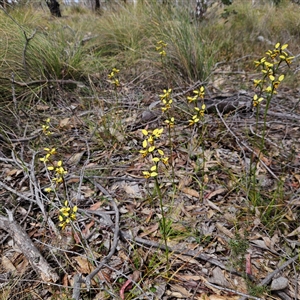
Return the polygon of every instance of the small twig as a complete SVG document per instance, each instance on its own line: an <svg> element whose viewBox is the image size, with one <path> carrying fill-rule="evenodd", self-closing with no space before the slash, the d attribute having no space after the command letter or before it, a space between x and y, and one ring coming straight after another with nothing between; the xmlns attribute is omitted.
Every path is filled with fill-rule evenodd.
<svg viewBox="0 0 300 300"><path fill-rule="evenodd" d="M35 203L37 202L35 200L28 197L20 193L14 189L5 184L4 182L0 181L0 188L1 186L5 189L10 192L27 201Z"/></svg>
<svg viewBox="0 0 300 300"><path fill-rule="evenodd" d="M190 87L186 90L182 92L174 94L173 97L177 97L185 95L198 88L202 83L201 81L198 81L196 82Z"/></svg>
<svg viewBox="0 0 300 300"><path fill-rule="evenodd" d="M79 207L78 211L83 213L89 217L93 219L92 214L99 216L104 220L103 223L104 224L107 226L112 226L113 224L110 217L108 216L111 214L115 214L115 212L110 212L94 210L80 209Z"/></svg>
<svg viewBox="0 0 300 300"><path fill-rule="evenodd" d="M119 222L120 220L119 211L116 203L109 193L98 183L94 181L93 183L103 194L107 196L112 205L115 212L115 225L114 232L113 243L110 250L108 254L94 270L86 277L85 282L88 290L90 289L91 281L94 276L99 272L104 265L108 263L108 262L115 252L116 250L119 239Z"/></svg>
<svg viewBox="0 0 300 300"><path fill-rule="evenodd" d="M32 35L28 37L26 31L20 27L23 31L23 32L25 39L25 43L23 51L22 58L24 70L29 78L30 75L27 68L26 58L26 54L27 48L31 39L33 39L37 31L36 28L33 32Z"/></svg>
<svg viewBox="0 0 300 300"><path fill-rule="evenodd" d="M86 166L89 164L90 160L90 149L88 141L85 139L86 148L87 158L84 163L82 167L81 166L80 171L79 182L77 192L77 199L80 199L81 195L81 189L84 177L84 173L86 169Z"/></svg>
<svg viewBox="0 0 300 300"><path fill-rule="evenodd" d="M298 290L298 282L299 274L297 274L297 271L295 267L295 265L293 262L293 268L295 275L295 293L294 300L297 300Z"/></svg>
<svg viewBox="0 0 300 300"><path fill-rule="evenodd" d="M235 290L224 287L219 286L211 283L210 282L206 282L206 284L220 290L230 292L235 294L240 295L246 298L247 300L247 298L257 300L261 300L263 299L259 298L253 296L247 295L243 293L236 291Z"/></svg>
<svg viewBox="0 0 300 300"><path fill-rule="evenodd" d="M298 121L300 120L300 116L295 114L289 113L282 113L270 111L269 112L268 110L267 115L274 116L278 118L293 120L293 121L298 120ZM264 112L260 112L261 116Z"/></svg>
<svg viewBox="0 0 300 300"><path fill-rule="evenodd" d="M8 143L11 142L26 142L35 139L41 135L37 134L36 134L29 137L15 138L4 137L4 136L0 134L0 141L2 140ZM58 133L54 133L56 134L51 135L51 137L56 138L60 137L62 135ZM39 129L35 131L35 133L39 133L43 130L41 129ZM11 133L7 132L6 133L7 135L11 135Z"/></svg>

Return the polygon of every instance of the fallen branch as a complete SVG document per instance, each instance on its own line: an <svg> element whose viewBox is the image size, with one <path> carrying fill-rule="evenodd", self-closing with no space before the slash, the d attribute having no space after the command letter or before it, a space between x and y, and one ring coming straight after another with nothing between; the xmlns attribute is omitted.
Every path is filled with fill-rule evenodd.
<svg viewBox="0 0 300 300"><path fill-rule="evenodd" d="M27 234L13 218L12 212L7 209L8 218L0 216L0 228L6 231L12 238L19 249L24 255L27 259L36 273L41 277L43 281L48 282L56 282L59 278L56 272L52 269L39 251L35 246Z"/></svg>

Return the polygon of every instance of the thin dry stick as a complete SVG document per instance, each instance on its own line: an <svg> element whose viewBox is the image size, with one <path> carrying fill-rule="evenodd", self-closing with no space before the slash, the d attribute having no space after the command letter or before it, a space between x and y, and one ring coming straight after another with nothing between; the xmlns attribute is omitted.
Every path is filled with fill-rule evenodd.
<svg viewBox="0 0 300 300"><path fill-rule="evenodd" d="M295 275L295 293L294 300L297 300L298 290L298 282L299 274L297 274L297 271L295 267L295 265L293 262L293 268Z"/></svg>
<svg viewBox="0 0 300 300"><path fill-rule="evenodd" d="M206 282L206 284L220 290L230 292L245 297L245 299L250 299L259 300L263 300L260 298L248 295L245 294L228 288L219 286L211 283L210 282Z"/></svg>
<svg viewBox="0 0 300 300"><path fill-rule="evenodd" d="M72 299L77 300L81 299L80 298L80 291L81 283L85 282L82 279L82 274L76 274L73 279L74 280L72 296Z"/></svg>
<svg viewBox="0 0 300 300"><path fill-rule="evenodd" d="M217 106L215 106L215 108L222 122L230 133L236 140L239 144L241 144L249 151L258 158L260 162L269 173L277 180L279 180L279 179L266 164L262 161L257 153L253 150L244 142L239 139L234 132L230 129L228 125L223 118L222 115L219 110Z"/></svg>
<svg viewBox="0 0 300 300"><path fill-rule="evenodd" d="M115 252L119 239L119 222L120 220L119 211L116 203L109 193L98 183L94 181L93 183L103 194L107 196L112 205L115 212L115 224L113 242L109 253L108 254L101 262L86 278L85 282L88 290L90 289L91 281L94 276L100 271L103 266L104 265L108 263L108 262Z"/></svg>
<svg viewBox="0 0 300 300"><path fill-rule="evenodd" d="M4 182L0 181L0 188L1 186L5 189L10 192L27 201L35 203L35 200L28 197L22 194L5 184Z"/></svg>
<svg viewBox="0 0 300 300"><path fill-rule="evenodd" d="M296 120L300 120L300 116L295 114L289 113L281 113L270 111L268 111L268 115L274 116L278 118L287 119L295 121ZM260 114L263 114L263 112L260 112Z"/></svg>
<svg viewBox="0 0 300 300"><path fill-rule="evenodd" d="M13 72L11 76L12 78L12 98L14 105L15 112L19 111L18 110L17 100L16 98L15 87L14 83L15 84L14 74Z"/></svg>

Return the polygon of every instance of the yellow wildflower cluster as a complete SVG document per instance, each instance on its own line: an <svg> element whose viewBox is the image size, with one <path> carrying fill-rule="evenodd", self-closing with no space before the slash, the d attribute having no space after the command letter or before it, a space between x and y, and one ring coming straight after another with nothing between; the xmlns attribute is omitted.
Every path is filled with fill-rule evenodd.
<svg viewBox="0 0 300 300"><path fill-rule="evenodd" d="M144 158L145 157L150 153L152 153L155 149L154 140L159 138L163 132L163 128L159 129L156 129L152 131L148 131L145 129L142 130L142 132L145 137L145 138L143 141L142 145L144 149L140 151L140 152Z"/></svg>
<svg viewBox="0 0 300 300"><path fill-rule="evenodd" d="M54 176L53 181L57 184L63 182L64 178L64 175L68 174L66 173L68 172L64 169L62 161L61 160L57 162L55 163L57 164L48 167L46 168L50 171L54 171L55 173L55 178Z"/></svg>
<svg viewBox="0 0 300 300"><path fill-rule="evenodd" d="M56 149L54 148L44 148L44 151L46 151L46 155L44 157L40 158L40 162L41 161L45 163L49 162L50 157L55 154L56 154Z"/></svg>
<svg viewBox="0 0 300 300"><path fill-rule="evenodd" d="M206 106L203 102L204 100L203 101L205 94L205 90L203 86L202 86L198 89L193 91L194 96L188 96L187 99L188 103L194 103L195 107L194 108L195 113L189 121L189 126L191 126L197 123L204 117ZM198 101L199 99L202 103L201 107L200 109L197 105L199 104L195 101Z"/></svg>
<svg viewBox="0 0 300 300"><path fill-rule="evenodd" d="M194 90L194 92L193 90L194 96L189 96L187 97L188 103L191 103L196 101L200 99L200 100L204 99L205 94L205 90L203 86L201 86L198 90Z"/></svg>
<svg viewBox="0 0 300 300"><path fill-rule="evenodd" d="M63 229L72 221L76 220L76 214L78 209L77 206L73 206L73 208L70 207L68 202L67 199L64 203L64 206L58 211L60 211L59 220L60 221L59 226Z"/></svg>
<svg viewBox="0 0 300 300"><path fill-rule="evenodd" d="M154 129L153 131L149 131L145 129L142 130L142 133L145 137L142 144L143 148L144 149L139 151L142 155L144 157L151 155L151 159L154 164L155 165L151 166L149 171L143 171L143 174L145 178L155 177L158 175L157 170L159 161L166 165L168 162L168 157L165 156L164 151L156 147L155 142L160 137L163 132L163 128L159 128L161 129Z"/></svg>
<svg viewBox="0 0 300 300"><path fill-rule="evenodd" d="M261 102L265 99L263 97L257 98L259 97L255 94L253 98L253 107L254 107L258 106L260 102Z"/></svg>
<svg viewBox="0 0 300 300"><path fill-rule="evenodd" d="M120 73L119 69L113 68L111 72L108 76L109 79L112 84L114 84L115 87L119 87L120 86L120 82L118 76L119 71Z"/></svg>
<svg viewBox="0 0 300 300"><path fill-rule="evenodd" d="M46 153L44 157L40 158L40 161L46 163L44 164L50 163L51 165L46 168L50 171L54 171L55 172L55 176L53 179L53 181L57 184L61 183L64 179L64 175L68 174L66 173L68 172L64 169L63 164L61 160L57 162L53 162L53 160L51 159L53 155L57 153L56 149L54 148L44 148L44 151L46 151ZM46 188L45 190L46 192L50 192L54 189L50 188Z"/></svg>
<svg viewBox="0 0 300 300"><path fill-rule="evenodd" d="M206 106L205 104L202 104L201 109L198 107L194 107L195 113L192 117L193 118L189 120L189 126L191 126L197 123L204 117Z"/></svg>
<svg viewBox="0 0 300 300"><path fill-rule="evenodd" d="M167 89L169 90L164 89L163 92L163 94L159 95L160 99L162 103L162 112L165 112L171 109L171 106L173 102L171 95L172 91L172 89Z"/></svg>
<svg viewBox="0 0 300 300"><path fill-rule="evenodd" d="M52 134L53 133L49 130L50 126L50 118L49 118L44 122L46 123L42 125L42 129L43 133L47 136Z"/></svg>
<svg viewBox="0 0 300 300"><path fill-rule="evenodd" d="M281 45L280 43L277 43L275 46L274 50L268 50L266 53L267 55L271 57L272 60L280 65L283 61L284 62L289 66L291 62L294 58L293 56L289 56L287 52L285 50L287 49L288 45L288 44Z"/></svg>
<svg viewBox="0 0 300 300"><path fill-rule="evenodd" d="M271 100L272 95L277 93L277 90L284 77L283 73L278 75L279 66L283 63L285 63L289 66L291 62L294 57L289 55L286 51L288 44L281 45L280 43L277 43L273 50L269 50L266 52L266 56L254 62L256 68L261 66L261 71L263 75L263 79L255 79L254 84L255 88L260 88L260 94L265 92L268 100L267 102ZM253 107L256 107L265 99L255 94L252 101ZM269 60L266 59L269 58Z"/></svg>
<svg viewBox="0 0 300 300"><path fill-rule="evenodd" d="M160 41L157 42L156 51L160 53L159 54L162 56L160 57L166 56L166 53L165 48L167 47L167 43L164 42L160 40Z"/></svg>
<svg viewBox="0 0 300 300"><path fill-rule="evenodd" d="M174 117L171 117L171 118L164 121L167 126L169 126L169 128L173 128L175 124L175 120Z"/></svg>

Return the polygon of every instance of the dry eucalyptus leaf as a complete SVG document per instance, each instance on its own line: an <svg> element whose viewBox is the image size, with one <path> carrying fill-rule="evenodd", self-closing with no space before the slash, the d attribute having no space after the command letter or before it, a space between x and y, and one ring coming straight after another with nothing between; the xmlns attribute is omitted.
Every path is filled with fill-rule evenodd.
<svg viewBox="0 0 300 300"><path fill-rule="evenodd" d="M13 264L6 256L2 256L1 263L2 266L6 272L15 272L16 270L15 266Z"/></svg>
<svg viewBox="0 0 300 300"><path fill-rule="evenodd" d="M287 278L283 277L278 277L280 278L273 279L271 285L271 290L273 291L282 290L288 287L289 281Z"/></svg>
<svg viewBox="0 0 300 300"><path fill-rule="evenodd" d="M75 153L68 159L68 164L72 165L72 166L76 165L80 162L83 155L84 155L85 151L81 151L83 152Z"/></svg>
<svg viewBox="0 0 300 300"><path fill-rule="evenodd" d="M193 294L188 291L188 290L181 286L176 284L172 284L170 288L171 288L172 292L172 295L176 297L177 296L178 298L182 298L186 299L192 296Z"/></svg>
<svg viewBox="0 0 300 300"><path fill-rule="evenodd" d="M228 281L226 279L224 275L222 270L218 267L215 267L212 273L212 277L208 279L208 281L214 284L216 284L223 287L229 287L230 285Z"/></svg>
<svg viewBox="0 0 300 300"><path fill-rule="evenodd" d="M78 270L79 273L88 274L92 271L93 267L87 258L80 256L73 257L74 261L75 260L79 267Z"/></svg>

